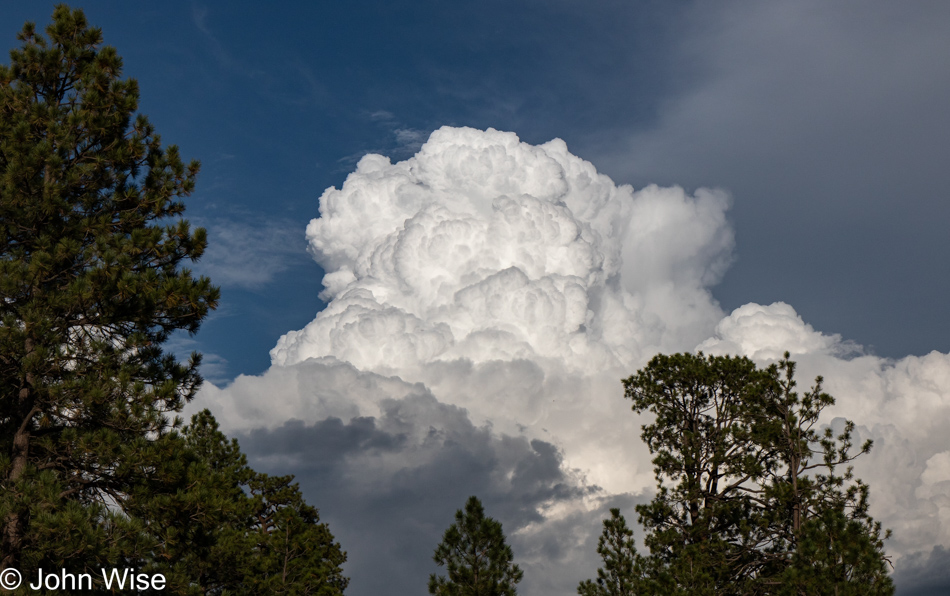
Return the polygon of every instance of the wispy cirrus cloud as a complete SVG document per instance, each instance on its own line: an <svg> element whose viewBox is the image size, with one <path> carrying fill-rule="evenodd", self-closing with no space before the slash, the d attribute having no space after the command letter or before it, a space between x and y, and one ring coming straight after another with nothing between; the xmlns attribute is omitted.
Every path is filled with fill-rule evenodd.
<svg viewBox="0 0 950 596"><path fill-rule="evenodd" d="M225 287L235 287L247 289L260 288L297 263L303 262L307 259L305 242L301 239L300 226L291 220L281 219L269 219L253 221L224 218L192 218L193 223L207 228L209 240L208 248L203 256L194 266L195 271L211 278L215 284Z"/></svg>

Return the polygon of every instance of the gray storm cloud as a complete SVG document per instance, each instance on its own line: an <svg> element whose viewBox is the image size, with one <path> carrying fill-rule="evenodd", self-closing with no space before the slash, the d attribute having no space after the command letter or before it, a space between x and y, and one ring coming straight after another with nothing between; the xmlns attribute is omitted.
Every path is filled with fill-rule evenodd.
<svg viewBox="0 0 950 596"><path fill-rule="evenodd" d="M950 446L940 423L950 417L950 357L937 353L893 362L862 354L858 347L810 328L788 304L746 305L726 316L709 293L732 260L733 234L725 215L731 201L722 191L618 186L557 140L538 146L522 143L514 133L446 127L435 131L414 157L397 163L378 155L365 156L339 189L329 188L320 199L319 214L305 231L312 255L324 270L326 308L302 329L286 333L271 352L272 368L260 376L241 376L226 388L206 387L198 404L211 406L229 431L240 433L256 461L299 474L307 492L351 551L367 550L353 559L354 593L373 593L358 577L374 566L415 569L418 577L403 573L406 590L424 585L426 565L443 526L410 502L437 500L448 514L463 501L452 487L485 494L500 507L526 573L524 594L572 593L578 580L594 573L599 518L607 503L648 499L653 482L648 453L638 439L640 423L623 400L620 382L656 353L693 350L745 354L765 364L789 349L801 363L802 381L821 373L838 402L830 415L851 417L879 445L859 472L871 483L874 514L897 533L889 548L898 557L950 544ZM411 547L384 550L370 538L356 505L392 510L393 522L372 527L382 535L416 535Z"/></svg>

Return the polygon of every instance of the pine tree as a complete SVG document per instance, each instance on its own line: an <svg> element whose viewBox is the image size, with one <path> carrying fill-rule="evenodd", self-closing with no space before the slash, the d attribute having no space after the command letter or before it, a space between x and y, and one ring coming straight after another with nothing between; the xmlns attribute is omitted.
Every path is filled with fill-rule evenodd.
<svg viewBox="0 0 950 596"><path fill-rule="evenodd" d="M641 572L638 568L639 558L633 539L633 531L628 528L624 517L617 508L610 508L611 518L603 521L603 532L598 542L597 551L603 561L603 567L597 569L597 581L585 580L578 585L577 593L582 596L635 596L637 584Z"/></svg>
<svg viewBox="0 0 950 596"><path fill-rule="evenodd" d="M182 594L218 594L225 590L237 594L243 585L244 575L252 560L251 545L247 537L253 505L244 489L254 475L236 442L225 437L211 414L206 410L192 417L191 423L179 431L173 431L160 438L164 452L172 454L155 467L147 480L136 486L123 505L123 512L141 525L143 539L151 548L126 559L148 573L162 573L166 579L168 592Z"/></svg>
<svg viewBox="0 0 950 596"><path fill-rule="evenodd" d="M192 191L198 163L183 164L175 146L164 148L145 116L133 117L139 100L135 80L121 80L121 60L112 47L103 47L100 29L89 27L82 13L59 5L44 39L29 22L19 35L22 47L11 52L11 65L0 67L0 226L4 240L0 246L0 470L3 564L28 567L64 558L69 552L106 553L118 542L107 533L135 534L112 514L132 488L161 458L154 439L168 431L168 416L193 397L200 381L197 355L184 365L162 350L162 343L177 329L194 333L218 299L218 290L205 278L196 278L180 264L200 257L206 245L204 230L192 230L180 217L184 210L182 199ZM55 549L43 537L51 533L62 537L64 527L78 543Z"/></svg>
<svg viewBox="0 0 950 596"><path fill-rule="evenodd" d="M430 575L428 587L429 593L438 596L515 596L516 590L515 585L521 581L524 572L514 563L512 549L506 543L501 523L489 517L485 517L483 506L477 497L471 496L466 503L464 512L458 509L454 522L446 531L441 542L436 549L433 558L438 565L446 567L447 576Z"/></svg>
<svg viewBox="0 0 950 596"><path fill-rule="evenodd" d="M124 566L166 575L170 594L341 594L347 583L340 568L346 556L290 477L272 477L252 471L236 442L227 440L207 410L182 429L177 415L200 387L198 353L182 364L161 347L174 331L196 332L220 294L207 278L196 278L183 265L200 257L206 246L205 230L192 230L182 216L198 170L198 162L183 163L175 146L164 147L145 116L137 115L138 89L135 80L121 80L121 60L113 48L102 45L101 31L88 25L82 12L59 5L44 37L28 22L19 36L22 46L11 52L11 66L0 66L0 227L5 239L0 250L0 567L17 566L27 577L41 567L99 576L100 567Z"/></svg>
<svg viewBox="0 0 950 596"><path fill-rule="evenodd" d="M346 560L346 554L335 541L327 526L319 522L318 511L304 502L298 486L293 480L293 476L271 476L256 473L248 485L253 505L251 523L248 534L253 543L253 557L246 582L248 595L259 594L318 594L322 596L336 596L342 594L349 580L343 576L341 566Z"/></svg>
<svg viewBox="0 0 950 596"><path fill-rule="evenodd" d="M730 586L742 584L751 570L745 558L755 554L755 550L745 551L741 546L752 540L759 525L749 518L756 512L745 484L735 480L759 478L764 472L766 456L756 444L751 421L745 414L747 404L755 400L768 376L758 371L750 360L737 358L706 358L689 354L655 357L647 367L625 381L626 396L634 401L633 409L638 412L649 411L656 415L655 422L643 426L641 435L654 457L653 461L659 491L651 503L636 508L647 533L645 541L651 552L649 567L654 580L685 594L727 594Z"/></svg>
<svg viewBox="0 0 950 596"><path fill-rule="evenodd" d="M306 504L292 476L271 476L251 470L237 442L221 433L213 416L206 410L192 417L191 423L179 433L169 433L167 441L175 443L179 456L155 473L157 488L148 487L133 497L128 509L135 519L143 521L158 548L139 562L140 568L165 574L170 591L180 593L251 595L262 594L319 594L329 596L341 595L349 582L340 569L347 557L314 508Z"/></svg>
<svg viewBox="0 0 950 596"><path fill-rule="evenodd" d="M817 377L811 390L801 395L795 391L794 364L786 351L783 359L768 370L773 381L762 405L765 415L759 423L763 440L777 455L776 465L770 467L763 482L765 507L773 513L771 539L773 545L785 545L791 556L783 556L782 549L774 548L780 564L776 565L783 594L796 595L813 593L818 587L836 595L861 594L872 596L886 596L893 593L894 588L888 574L889 559L883 554L883 542L890 534L868 515L870 487L854 477L851 461L871 450L873 441L867 440L856 453L852 453L854 422L846 421L837 436L829 426L821 434L817 430L822 410L834 404L834 398L822 391L823 378Z"/></svg>
<svg viewBox="0 0 950 596"><path fill-rule="evenodd" d="M708 357L693 354L659 355L635 375L624 381L626 397L632 400L634 411L655 414L655 422L642 426L642 436L652 454L659 491L651 503L636 508L647 533L645 541L651 552L644 562L646 594L794 594L857 593L886 596L893 593L880 525L868 515L869 487L854 477L850 462L872 448L867 441L856 454L851 452L854 424L848 421L837 437L830 428L818 434L819 414L835 400L821 390L821 377L806 395L795 393L794 366L787 353L782 361L763 370L746 358Z"/></svg>

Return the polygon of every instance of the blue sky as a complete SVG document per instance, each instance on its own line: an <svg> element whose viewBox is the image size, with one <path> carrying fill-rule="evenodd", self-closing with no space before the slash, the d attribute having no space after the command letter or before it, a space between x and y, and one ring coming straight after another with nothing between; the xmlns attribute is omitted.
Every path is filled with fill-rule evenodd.
<svg viewBox="0 0 950 596"><path fill-rule="evenodd" d="M410 155L434 128L447 124L515 130L529 143L611 129L619 116L626 126L648 118L658 99L642 92L630 98L628 81L609 81L618 65L630 77L660 85L670 76L654 64L668 15L653 6L642 15L628 13L619 5L594 16L568 3L540 12L532 4L421 2L284 3L265 7L253 2L203 3L175 2L149 6L94 2L82 5L90 21L103 29L106 42L119 48L127 74L140 81L142 107L167 142L179 144L183 155L203 162L199 186L189 206L189 217L208 227L255 226L263 220L300 231L293 246L239 247L262 258L260 275L225 284L222 306L197 339L201 350L227 358L226 376L263 371L269 362L266 354L279 335L310 320L319 307L320 272L306 255L302 229L316 213L317 200L324 188L340 184L362 154L378 150L399 159ZM47 22L53 3L5 3L3 33L11 42L24 21ZM619 31L605 39L599 29L618 16L639 32ZM591 80L607 81L607 88L590 89ZM279 265L261 256L277 251ZM602 75L590 73L592 54ZM565 35L576 42L560 43Z"/></svg>
<svg viewBox="0 0 950 596"><path fill-rule="evenodd" d="M722 252L730 267L703 282L726 315L745 304L785 302L814 330L864 348L856 353L884 358L874 366L889 367L903 358L950 351L949 201L950 9L945 3L818 2L577 2L568 0L433 2L168 2L157 4L86 2L81 7L125 60L125 74L140 81L142 110L166 140L203 164L196 191L189 201L189 219L209 229L210 251L196 268L222 286L222 303L195 338L176 338L176 348L205 352L207 378L222 388L239 375L264 375L272 364L268 353L285 333L304 328L326 304L320 300L323 271L307 252L306 225L319 214L319 198L328 187L340 187L365 153L381 153L395 162L409 158L442 126L511 131L531 146L562 138L572 154L590 162L618 185L682 185L689 196L699 187L721 188L730 198L724 217L736 240ZM46 24L54 3L4 2L0 34L11 48L24 20ZM238 425L247 446L265 455L273 447L263 430ZM473 446L487 440L469 405L472 417L455 425ZM548 467L556 465L525 437L517 447ZM308 429L329 428L334 415L304 420ZM385 372L409 383L432 381L397 370ZM571 440L552 441L569 461ZM460 507L464 495L439 507ZM374 418L381 429L391 410ZM924 460L942 450L936 440ZM440 406L451 401L433 389ZM506 492L491 498L502 507Z"/></svg>
<svg viewBox="0 0 950 596"><path fill-rule="evenodd" d="M356 2L340 3L166 3L149 6L90 1L82 7L124 58L127 75L139 79L143 109L167 140L204 164L189 215L210 229L270 221L289 230L316 216L317 199L325 187L339 185L363 152L378 151L397 159L407 157L432 130L446 124L515 131L525 142L538 143L557 137L618 182L721 186L733 194L738 258L714 293L727 310L749 301L793 303L806 320L888 357L950 349L950 328L942 306L950 284L939 271L950 244L943 231L950 212L945 196L950 176L941 161L950 121L942 107L949 91L938 38L947 24L939 4L924 3L913 9L842 9L826 23L809 23L803 10L757 16L727 3L719 10L686 2L555 2ZM263 284L253 277L226 283L222 307L198 338L201 348L227 359L226 377L265 369L267 351L280 334L309 320L319 306L320 273L303 253L303 241L278 249L280 263ZM3 35L10 41L25 20L47 21L52 3L4 3ZM709 92L708 122L688 134L674 114L679 102L702 99ZM714 93L732 80L735 96ZM730 22L729 10L750 13ZM259 258L278 247L257 247Z"/></svg>

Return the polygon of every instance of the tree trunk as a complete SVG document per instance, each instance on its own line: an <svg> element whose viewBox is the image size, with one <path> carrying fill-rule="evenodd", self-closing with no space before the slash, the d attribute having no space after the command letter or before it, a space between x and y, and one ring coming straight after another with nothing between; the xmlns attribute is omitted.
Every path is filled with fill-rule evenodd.
<svg viewBox="0 0 950 596"><path fill-rule="evenodd" d="M31 435L31 421L36 412L35 405L35 397L33 387L35 378L33 373L27 371L18 395L18 408L22 421L13 438L11 453L11 465L5 482L10 486L17 482L25 473L29 457L29 447ZM3 547L3 555L2 564L4 568L15 565L18 561L22 544L22 528L24 520L18 508L15 504L13 509L4 519L2 543ZM29 357L35 349L34 342L29 337L25 343L25 359Z"/></svg>

